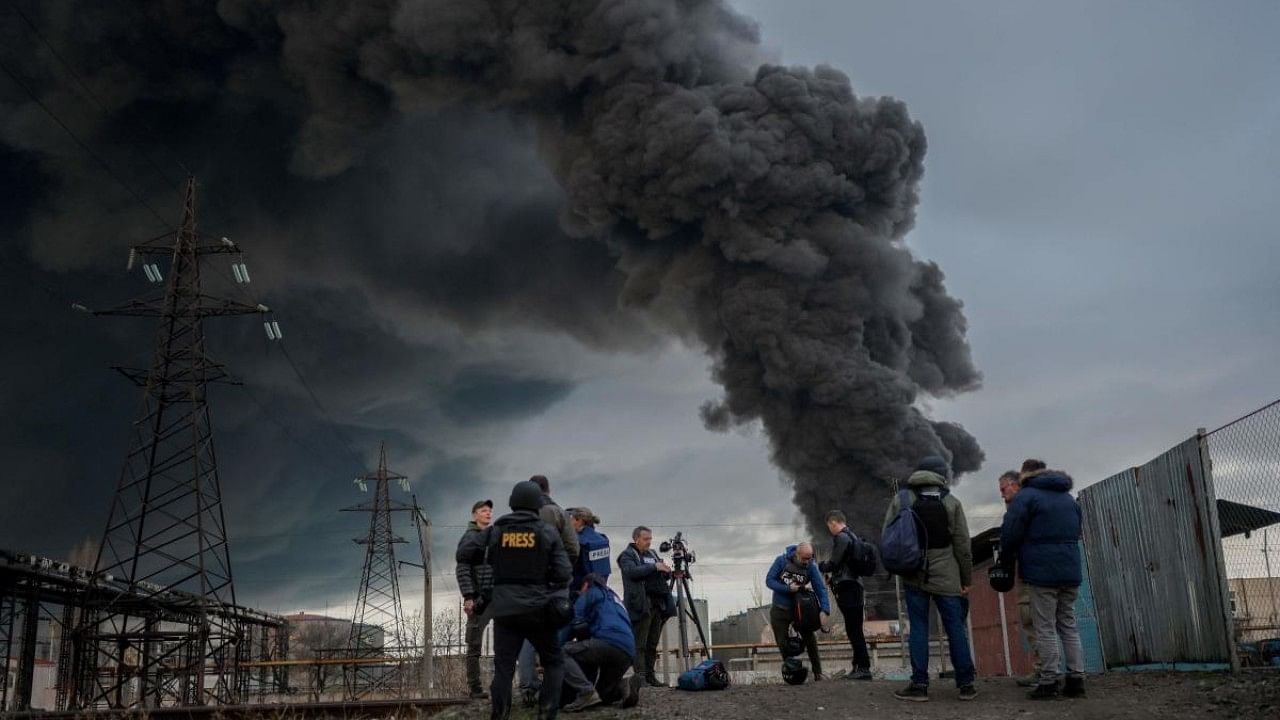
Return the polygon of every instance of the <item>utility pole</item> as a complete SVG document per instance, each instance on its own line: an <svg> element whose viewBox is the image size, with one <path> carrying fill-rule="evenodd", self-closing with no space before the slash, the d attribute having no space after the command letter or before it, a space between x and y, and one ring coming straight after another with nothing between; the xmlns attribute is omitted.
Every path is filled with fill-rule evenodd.
<svg viewBox="0 0 1280 720"><path fill-rule="evenodd" d="M430 521L422 510L417 501L416 495L412 495L412 521L416 529L420 547L421 563L400 560L399 564L412 566L421 569L424 575L424 589L423 612L424 622L422 631L423 655L420 683L421 697L430 697L434 683L433 640L433 619L431 554L432 532Z"/></svg>
<svg viewBox="0 0 1280 720"><path fill-rule="evenodd" d="M430 697L434 685L433 632L432 567L431 551L432 537L432 527L429 520L419 505L415 495L413 499L413 517L419 540L424 583L423 618L423 671L422 687L423 697Z"/></svg>
<svg viewBox="0 0 1280 720"><path fill-rule="evenodd" d="M262 314L270 327L269 308L206 295L201 286L201 260L212 255L229 255L237 282L249 282L240 248L225 238L210 243L196 231L195 178L188 178L180 227L130 249L128 270L141 258L143 273L161 292L94 314L158 318L160 324L150 369L116 369L143 388L140 418L133 424L133 438L112 503L94 568L92 587L98 590L76 629L68 705L74 708L192 705L241 702L241 684L237 682L244 628L236 615L231 561L207 399L208 383L232 382L223 367L205 353L204 317Z"/></svg>
<svg viewBox="0 0 1280 720"><path fill-rule="evenodd" d="M408 542L392 532L391 514L395 511L414 511L416 507L390 500L389 483L398 480L403 490L408 491L408 477L388 470L385 443L381 443L378 469L373 473L355 478L362 491L370 481L375 484L372 502L342 509L346 511L370 512L370 529L365 537L355 539L356 544L366 545L365 560L347 647L348 657L356 659L403 654L410 644L404 636L405 622L400 594L394 545ZM355 700L380 690L392 690L398 683L397 673L380 664L354 664L346 675L348 700Z"/></svg>

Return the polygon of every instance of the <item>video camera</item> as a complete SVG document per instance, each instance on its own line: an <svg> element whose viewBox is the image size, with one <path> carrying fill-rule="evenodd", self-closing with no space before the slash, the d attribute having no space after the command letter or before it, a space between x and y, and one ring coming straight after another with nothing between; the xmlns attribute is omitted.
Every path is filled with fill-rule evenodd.
<svg viewBox="0 0 1280 720"><path fill-rule="evenodd" d="M661 543L659 547L660 552L666 553L668 552L672 553L673 562L678 569L683 565L691 564L695 562L696 558L695 553L687 545L684 539L682 531L676 533L674 537Z"/></svg>

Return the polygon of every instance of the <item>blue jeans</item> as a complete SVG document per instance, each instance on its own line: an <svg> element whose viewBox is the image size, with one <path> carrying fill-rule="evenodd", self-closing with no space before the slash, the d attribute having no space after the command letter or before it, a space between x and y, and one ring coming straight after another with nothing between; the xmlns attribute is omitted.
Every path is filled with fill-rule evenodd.
<svg viewBox="0 0 1280 720"><path fill-rule="evenodd" d="M521 690L539 690L541 684L538 678L537 667L537 654L532 644L526 640L519 651L517 668L518 674L518 685Z"/></svg>
<svg viewBox="0 0 1280 720"><path fill-rule="evenodd" d="M908 586L904 588L910 626L909 649L912 668L912 685L927 687L929 683L928 663L929 657L929 600L933 600L937 607L950 649L950 658L955 670L955 677L957 688L973 684L975 677L975 668L970 652L966 627L966 619L968 612L968 601L966 597L935 595Z"/></svg>

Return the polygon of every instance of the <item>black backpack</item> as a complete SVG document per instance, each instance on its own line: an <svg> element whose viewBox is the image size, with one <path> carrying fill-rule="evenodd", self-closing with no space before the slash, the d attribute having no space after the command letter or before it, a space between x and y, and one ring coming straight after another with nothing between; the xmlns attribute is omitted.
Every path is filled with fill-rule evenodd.
<svg viewBox="0 0 1280 720"><path fill-rule="evenodd" d="M864 541L846 527L845 531L850 539L850 546L845 555L845 563L850 572L858 577L867 577L875 574L879 566L875 545Z"/></svg>
<svg viewBox="0 0 1280 720"><path fill-rule="evenodd" d="M923 494L920 490L915 492L916 499L912 505L912 509L923 526L925 533L926 549L937 549L950 547L952 543L948 513L944 501L949 492L944 488L928 488Z"/></svg>
<svg viewBox="0 0 1280 720"><path fill-rule="evenodd" d="M794 594L794 614L792 624L799 632L814 632L821 628L821 605L815 592L806 588Z"/></svg>

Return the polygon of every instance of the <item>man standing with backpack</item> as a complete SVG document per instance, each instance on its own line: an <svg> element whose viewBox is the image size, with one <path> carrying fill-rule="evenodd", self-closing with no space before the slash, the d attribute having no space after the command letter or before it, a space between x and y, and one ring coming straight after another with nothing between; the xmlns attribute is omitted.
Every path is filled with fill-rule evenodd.
<svg viewBox="0 0 1280 720"><path fill-rule="evenodd" d="M863 628L864 590L860 577L874 573L875 569L874 553L870 554L870 568L867 567L868 545L854 534L848 526L845 515L840 510L832 510L826 514L826 524L833 537L833 548L830 560L820 563L820 570L830 575L832 589L845 622L846 633L854 654L852 671L845 678L856 680L871 680L870 659Z"/></svg>
<svg viewBox="0 0 1280 720"><path fill-rule="evenodd" d="M785 552L776 558L766 576L766 586L773 591L769 620L779 651L786 657L787 651L788 629L794 626L808 652L815 681L824 680L815 632L826 623L830 610L829 599L810 543L803 542L797 545L787 547Z"/></svg>
<svg viewBox="0 0 1280 720"><path fill-rule="evenodd" d="M903 489L892 500L886 516L882 535L881 558L886 570L902 576L910 626L911 684L893 694L900 700L923 702L928 700L929 610L931 600L936 605L946 634L960 699L971 700L976 697L975 668L970 651L966 627L968 608L967 594L971 583L972 555L966 518L961 503L948 492L950 469L943 457L928 456L923 458Z"/></svg>

